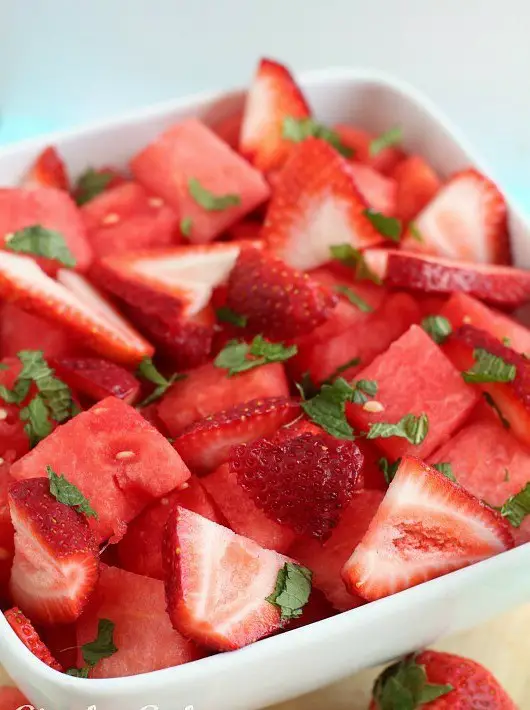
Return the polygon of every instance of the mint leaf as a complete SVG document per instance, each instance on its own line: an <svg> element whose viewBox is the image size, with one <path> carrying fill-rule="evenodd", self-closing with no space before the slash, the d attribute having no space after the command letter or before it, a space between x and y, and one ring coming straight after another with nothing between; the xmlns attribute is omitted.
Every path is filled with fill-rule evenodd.
<svg viewBox="0 0 530 710"><path fill-rule="evenodd" d="M86 172L79 177L74 190L76 197L76 201L79 206L85 204L104 191L112 180L112 176L110 173L99 171L89 168Z"/></svg>
<svg viewBox="0 0 530 710"><path fill-rule="evenodd" d="M58 231L46 229L40 225L33 225L19 230L15 232L6 240L4 248L9 251L43 257L56 260L67 267L75 267L76 261L67 245L63 236Z"/></svg>
<svg viewBox="0 0 530 710"><path fill-rule="evenodd" d="M228 323L238 327L244 328L247 324L247 317L239 314L234 311L230 308L226 306L222 306L216 310L216 314L218 321Z"/></svg>
<svg viewBox="0 0 530 710"><path fill-rule="evenodd" d="M158 386L153 391L153 392L144 399L138 406L139 408L144 407L156 401L165 394L165 393L172 384L186 378L186 374L175 373L168 379L161 374L153 363L152 359L148 357L144 357L137 369L137 374L144 379Z"/></svg>
<svg viewBox="0 0 530 710"><path fill-rule="evenodd" d="M92 517L98 519L98 514L91 506L88 500L76 486L67 481L64 475L57 475L50 466L46 466L46 470L50 483L50 494L60 502L71 507L75 508L77 512L85 514L87 518Z"/></svg>
<svg viewBox="0 0 530 710"><path fill-rule="evenodd" d="M312 572L307 568L295 563L287 562L278 572L274 592L269 596L265 600L281 609L281 620L286 621L300 617L303 611L303 608L308 601L311 592Z"/></svg>
<svg viewBox="0 0 530 710"><path fill-rule="evenodd" d="M339 152L343 157L349 158L353 156L354 150L344 144L341 139L338 133L309 117L298 118L287 116L284 120L282 128L282 137L287 140L297 143L301 142L310 137L314 137L319 138L327 142Z"/></svg>
<svg viewBox="0 0 530 710"><path fill-rule="evenodd" d="M191 196L195 202L208 211L223 211L231 207L241 205L241 200L240 196L235 194L215 195L201 185L199 181L195 178L190 178L188 182L188 189Z"/></svg>
<svg viewBox="0 0 530 710"><path fill-rule="evenodd" d="M90 666L85 666L81 668L71 668L66 671L66 674L72 677L88 679L91 668Z"/></svg>
<svg viewBox="0 0 530 710"><path fill-rule="evenodd" d="M74 404L69 387L61 380L54 375L54 370L48 364L40 350L21 350L17 355L23 366L17 380L23 381L28 380L34 382L50 414L55 421L62 423L72 416Z"/></svg>
<svg viewBox="0 0 530 710"><path fill-rule="evenodd" d="M369 400L367 399L373 398L377 394L378 388L377 382L373 380L360 379L354 383L353 382L354 390L352 401L356 404L363 404Z"/></svg>
<svg viewBox="0 0 530 710"><path fill-rule="evenodd" d="M496 403L493 397L487 392L482 392L483 396L487 403L494 409L498 416L504 428L509 429L511 427L510 423L506 418Z"/></svg>
<svg viewBox="0 0 530 710"><path fill-rule="evenodd" d="M335 290L343 295L349 300L351 304L357 307L360 311L368 313L373 311L373 307L369 304L361 297L350 288L346 286L342 285L336 285Z"/></svg>
<svg viewBox="0 0 530 710"><path fill-rule="evenodd" d="M377 679L373 689L373 696L377 710L415 710L451 692L453 688L450 684L442 685L428 683L425 666L417 664L415 656L409 656L385 669Z"/></svg>
<svg viewBox="0 0 530 710"><path fill-rule="evenodd" d="M401 463L401 458L399 458L393 463L391 465L387 458L383 457L378 460L378 465L383 474L384 477L387 484L391 483Z"/></svg>
<svg viewBox="0 0 530 710"><path fill-rule="evenodd" d="M214 366L228 370L228 377L274 362L282 362L294 356L297 352L297 346L286 346L282 343L272 343L264 339L261 335L257 335L250 344L243 341L233 340L228 342L214 360Z"/></svg>
<svg viewBox="0 0 530 710"><path fill-rule="evenodd" d="M513 527L519 528L526 516L530 514L530 481L520 492L508 498L506 502L501 506L500 511L501 515L509 521Z"/></svg>
<svg viewBox="0 0 530 710"><path fill-rule="evenodd" d="M475 363L472 368L462 373L463 379L468 383L510 382L515 379L517 372L515 365L506 362L503 358L496 356L481 348L476 348L473 353Z"/></svg>
<svg viewBox="0 0 530 710"><path fill-rule="evenodd" d="M438 344L442 344L452 332L452 326L448 319L442 316L436 315L430 315L422 319L421 325L425 332Z"/></svg>
<svg viewBox="0 0 530 710"><path fill-rule="evenodd" d="M396 126L391 128L376 138L371 141L369 148L370 157L375 157L386 148L402 143L402 130L400 126Z"/></svg>
<svg viewBox="0 0 530 710"><path fill-rule="evenodd" d="M347 243L335 245L330 247L331 256L355 271L355 275L358 280L369 280L377 285L381 285L382 281L378 275L370 269L361 251L353 247Z"/></svg>
<svg viewBox="0 0 530 710"><path fill-rule="evenodd" d="M66 674L78 677L87 678L90 671L99 661L114 655L118 650L114 643L113 637L115 626L113 622L107 619L100 619L98 623L98 630L96 639L81 646L82 655L86 665L84 668L76 669L70 669Z"/></svg>
<svg viewBox="0 0 530 710"><path fill-rule="evenodd" d="M328 433L338 439L354 440L353 430L347 421L345 405L353 400L354 390L344 379L339 377L331 384L323 384L319 393L312 398L301 403L301 407L310 419L321 427Z"/></svg>
<svg viewBox="0 0 530 710"><path fill-rule="evenodd" d="M36 395L28 404L27 406L21 409L19 415L21 420L26 422L24 429L29 439L31 449L51 433L53 427L48 417L48 409L43 399L42 395Z"/></svg>
<svg viewBox="0 0 530 710"><path fill-rule="evenodd" d="M184 236L189 237L191 233L193 225L193 221L191 217L185 217L181 219L180 226L180 230Z"/></svg>
<svg viewBox="0 0 530 710"><path fill-rule="evenodd" d="M382 422L372 423L366 439L387 438L394 436L406 439L410 443L414 445L418 445L422 443L427 435L429 426L427 414L423 414L416 416L412 414L407 414L398 422L394 424Z"/></svg>
<svg viewBox="0 0 530 710"><path fill-rule="evenodd" d="M440 462L431 466L437 470L450 480L456 483L456 478L453 473L451 464L448 462Z"/></svg>
<svg viewBox="0 0 530 710"><path fill-rule="evenodd" d="M502 343L507 347L511 347L511 341L509 337L504 336L502 339Z"/></svg>
<svg viewBox="0 0 530 710"><path fill-rule="evenodd" d="M395 242L399 242L401 237L401 221L393 217L388 217L370 208L368 208L362 212L369 220L373 226L382 236Z"/></svg>
<svg viewBox="0 0 530 710"><path fill-rule="evenodd" d="M415 240L420 243L424 243L425 240L424 240L423 236L414 222L409 222L408 229L410 236Z"/></svg>
<svg viewBox="0 0 530 710"><path fill-rule="evenodd" d="M0 398L4 400L6 403L13 404L20 404L25 399L29 392L31 385L31 379L26 379L22 380L18 377L13 389L14 390L10 390L3 385L0 385Z"/></svg>

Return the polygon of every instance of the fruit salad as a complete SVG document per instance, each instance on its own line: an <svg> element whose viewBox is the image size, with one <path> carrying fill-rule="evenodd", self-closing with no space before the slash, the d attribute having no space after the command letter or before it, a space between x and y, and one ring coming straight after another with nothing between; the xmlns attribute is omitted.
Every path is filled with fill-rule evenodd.
<svg viewBox="0 0 530 710"><path fill-rule="evenodd" d="M530 273L512 266L506 200L492 181L471 166L453 175L439 175L423 156L406 152L408 128L389 121L385 133L373 134L368 126L323 124L286 67L265 58L259 64L241 111L209 126L194 117L177 122L130 157L127 165L90 165L72 180L55 145L39 154L21 185L0 188L0 596L5 617L22 644L50 668L83 679L129 676L175 666L234 649L364 605L503 552L530 539L530 332L516 313L530 298ZM439 662L422 655L430 681Z"/></svg>

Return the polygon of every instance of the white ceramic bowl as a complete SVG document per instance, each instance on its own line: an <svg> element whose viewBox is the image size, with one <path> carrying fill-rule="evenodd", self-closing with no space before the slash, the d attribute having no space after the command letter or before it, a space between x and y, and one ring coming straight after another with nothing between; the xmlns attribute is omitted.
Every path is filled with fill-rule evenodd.
<svg viewBox="0 0 530 710"><path fill-rule="evenodd" d="M432 643L438 637L471 627L509 608L530 600L530 544L393 596L306 627L270 638L238 651L217 655L178 667L127 678L87 681L62 675L41 663L20 643L0 613L0 662L18 685L37 707L47 710L84 710L94 704L98 710L156 710L184 710L192 705L195 710L253 710L313 690L359 670ZM351 122L378 132L397 124L403 125L405 149L422 154L443 176L471 164L487 171L452 127L426 100L405 85L372 72L333 69L300 77L317 117L326 123ZM96 126L50 136L8 148L0 152L0 184L17 184L38 151L51 142L58 146L73 175L90 165L125 164L128 158L172 123L192 115L211 121L228 115L243 104L244 91L228 93L202 95L158 106ZM530 267L530 229L514 206L510 204L510 226L517 264Z"/></svg>

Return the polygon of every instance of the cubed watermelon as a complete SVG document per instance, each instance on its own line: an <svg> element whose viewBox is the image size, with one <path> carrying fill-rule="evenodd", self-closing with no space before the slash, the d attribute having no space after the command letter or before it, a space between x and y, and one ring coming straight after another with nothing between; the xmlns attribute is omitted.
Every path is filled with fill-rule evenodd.
<svg viewBox="0 0 530 710"><path fill-rule="evenodd" d="M58 428L11 467L11 475L17 480L44 476L48 465L81 490L98 514L98 520L90 518L90 523L101 542L113 535L113 542L121 538L125 532L127 523L140 513L146 505L184 483L190 477L190 472L170 443L133 408L117 398L109 397Z"/></svg>
<svg viewBox="0 0 530 710"><path fill-rule="evenodd" d="M479 394L463 381L460 373L421 327L414 325L358 375L359 379L375 380L378 388L375 400L383 406L381 411L367 411L363 406L356 404L348 405L348 417L353 426L368 432L372 423L383 422L395 424L408 414L417 415L426 414L428 419L428 433L422 443L413 446L407 439L394 436L373 440L383 452L394 459L408 454L421 458L427 456L449 437L464 421L477 402Z"/></svg>
<svg viewBox="0 0 530 710"><path fill-rule="evenodd" d="M136 675L179 665L195 660L204 655L193 642L186 639L173 628L167 614L163 582L135 574L113 567L102 566L98 587L89 606L77 624L77 646L93 641L97 636L99 619L108 619L115 624L113 640L118 651L108 658L100 660L90 672L90 678L109 678ZM83 667L84 661L79 651L78 664Z"/></svg>
<svg viewBox="0 0 530 710"><path fill-rule="evenodd" d="M197 119L188 119L170 128L131 160L131 168L136 178L146 189L165 200L177 213L181 220L187 220L190 225L188 239L193 243L204 243L212 240L269 197L269 187L263 176ZM230 195L234 196L233 204L223 207L215 204L209 205L193 196L190 186L192 179L199 192L202 188L216 197Z"/></svg>

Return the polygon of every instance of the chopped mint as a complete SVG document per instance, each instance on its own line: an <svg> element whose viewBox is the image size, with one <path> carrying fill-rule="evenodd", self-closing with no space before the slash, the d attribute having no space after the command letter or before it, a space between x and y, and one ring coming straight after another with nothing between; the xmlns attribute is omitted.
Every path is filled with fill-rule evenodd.
<svg viewBox="0 0 530 710"><path fill-rule="evenodd" d="M241 200L240 196L236 194L216 195L211 192L202 186L200 182L195 178L189 178L188 185L189 192L195 202L208 211L223 211L231 207L237 206L241 204Z"/></svg>
<svg viewBox="0 0 530 710"><path fill-rule="evenodd" d="M422 320L421 325L425 332L438 344L442 344L452 332L452 326L448 319L442 316L436 315L429 315Z"/></svg>
<svg viewBox="0 0 530 710"><path fill-rule="evenodd" d="M371 141L369 148L370 157L375 157L386 148L394 146L402 142L402 130L400 126L396 126L391 128L376 138Z"/></svg>
<svg viewBox="0 0 530 710"><path fill-rule="evenodd" d="M352 384L354 388L352 402L356 404L362 404L367 403L368 399L372 398L377 394L378 388L377 382L373 380L360 379Z"/></svg>
<svg viewBox="0 0 530 710"><path fill-rule="evenodd" d="M355 271L355 275L358 280L369 280L377 285L381 285L382 281L378 275L370 269L365 259L363 254L360 250L356 249L346 242L342 244L334 245L330 247L331 256L341 262Z"/></svg>
<svg viewBox="0 0 530 710"><path fill-rule="evenodd" d="M454 482L456 482L456 478L453 473L451 464L448 462L441 462L433 465L433 469L434 468L444 475L445 477Z"/></svg>
<svg viewBox="0 0 530 710"><path fill-rule="evenodd" d="M71 507L75 508L77 512L85 514L87 518L92 517L98 519L98 514L91 506L88 500L76 486L72 484L62 475L57 475L50 466L46 466L46 470L50 483L50 494L60 502Z"/></svg>
<svg viewBox="0 0 530 710"><path fill-rule="evenodd" d="M515 379L517 372L515 365L508 363L502 358L495 355L482 348L476 348L473 353L475 363L472 368L462 373L463 379L469 383L481 383L498 382L505 383L513 381Z"/></svg>
<svg viewBox="0 0 530 710"><path fill-rule="evenodd" d="M421 233L415 222L410 222L408 226L408 230L410 234L411 237L416 241L423 244L424 240L423 236Z"/></svg>
<svg viewBox="0 0 530 710"><path fill-rule="evenodd" d="M48 417L49 413L46 404L42 395L37 395L30 400L27 406L23 407L19 413L20 419L25 422L24 429L28 437L31 449L52 432L53 427Z"/></svg>
<svg viewBox="0 0 530 710"><path fill-rule="evenodd" d="M308 601L311 592L312 572L307 568L295 563L287 562L278 572L275 588L272 594L265 600L281 609L281 620L286 621L300 617L303 612L303 608Z"/></svg>
<svg viewBox="0 0 530 710"><path fill-rule="evenodd" d="M390 463L387 458L383 457L378 460L378 465L383 474L384 477L387 484L391 483L401 463L401 458L398 458L394 463Z"/></svg>
<svg viewBox="0 0 530 710"><path fill-rule="evenodd" d="M282 131L282 138L296 143L301 142L310 137L314 137L319 138L327 142L346 158L352 157L354 153L353 149L347 146L342 142L338 133L309 117L297 118L288 116L284 119Z"/></svg>
<svg viewBox="0 0 530 710"><path fill-rule="evenodd" d="M351 304L357 307L360 311L365 312L373 312L373 307L369 304L360 296L354 291L350 288L344 285L336 285L335 290L343 295L349 300Z"/></svg>
<svg viewBox="0 0 530 710"><path fill-rule="evenodd" d="M388 217L370 208L363 211L363 214L367 217L374 227L382 236L395 242L399 242L401 237L401 231L402 225L399 219L392 217Z"/></svg>
<svg viewBox="0 0 530 710"><path fill-rule="evenodd" d="M233 325L237 327L244 328L247 324L247 317L243 315L237 313L227 306L222 306L216 310L216 314L218 321L228 323Z"/></svg>
<svg viewBox="0 0 530 710"><path fill-rule="evenodd" d="M419 417L412 414L405 415L398 423L390 423L380 422L372 423L366 439L387 438L394 436L406 439L410 443L414 445L420 445L424 440L428 432L429 424L427 415L423 413Z"/></svg>
<svg viewBox="0 0 530 710"><path fill-rule="evenodd" d="M443 685L428 683L425 666L417 664L415 656L409 656L385 669L377 679L373 689L373 696L377 710L415 710L427 705L439 698L450 693L454 687L448 684Z"/></svg>
<svg viewBox="0 0 530 710"><path fill-rule="evenodd" d="M338 439L354 440L353 430L347 421L345 406L347 402L352 402L355 391L344 379L339 377L331 384L323 384L319 392L312 398L301 403L302 408L308 417L328 433Z"/></svg>
<svg viewBox="0 0 530 710"><path fill-rule="evenodd" d="M66 243L64 237L57 231L44 228L40 225L36 224L16 231L6 241L4 247L6 250L41 257L52 259L59 262L66 267L74 267L76 264L76 260Z"/></svg>
<svg viewBox="0 0 530 710"><path fill-rule="evenodd" d="M193 221L191 217L185 217L181 219L180 226L180 230L185 237L190 237L193 225Z"/></svg>
<svg viewBox="0 0 530 710"><path fill-rule="evenodd" d="M81 646L82 655L86 665L81 668L72 668L67 671L68 675L81 678L88 678L90 670L100 661L115 654L118 650L114 643L113 637L115 626L113 622L107 619L100 619L98 623L98 633L96 639Z"/></svg>
<svg viewBox="0 0 530 710"><path fill-rule="evenodd" d="M156 401L163 396L170 386L176 382L186 378L186 374L175 373L168 379L161 374L153 363L152 359L148 357L144 357L137 369L137 374L144 379L156 385L152 393L145 398L138 406L140 408L144 407Z"/></svg>
<svg viewBox="0 0 530 710"><path fill-rule="evenodd" d="M501 515L507 519L513 527L519 528L526 516L530 515L530 481L520 492L508 498L506 502L501 506L500 511Z"/></svg>
<svg viewBox="0 0 530 710"><path fill-rule="evenodd" d="M107 188L113 177L111 173L107 172L99 171L90 168L80 176L76 184L74 192L76 196L76 201L79 206L82 206L103 192Z"/></svg>
<svg viewBox="0 0 530 710"><path fill-rule="evenodd" d="M219 353L214 361L214 365L219 368L228 370L229 377L242 372L274 362L283 362L296 355L297 349L296 345L286 346L282 343L273 343L265 340L262 335L257 335L250 344L243 341L233 340L228 342L224 348Z"/></svg>

